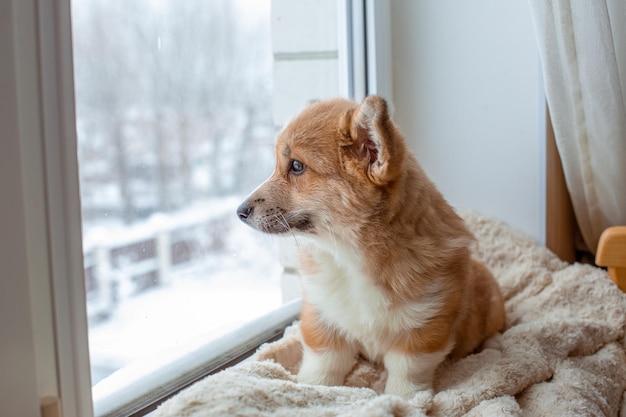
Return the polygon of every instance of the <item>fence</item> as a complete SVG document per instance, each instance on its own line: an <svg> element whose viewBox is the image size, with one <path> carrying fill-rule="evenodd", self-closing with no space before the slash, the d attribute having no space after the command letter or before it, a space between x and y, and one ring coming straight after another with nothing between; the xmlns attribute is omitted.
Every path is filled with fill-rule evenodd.
<svg viewBox="0 0 626 417"><path fill-rule="evenodd" d="M143 224L115 231L102 230L87 237L84 243L84 269L86 284L88 317L91 322L106 319L124 298L140 293L150 288L166 284L178 273L209 254L226 250L224 238L230 227L234 216L230 209L223 209L228 204L205 211L200 210L168 216L156 217Z"/></svg>

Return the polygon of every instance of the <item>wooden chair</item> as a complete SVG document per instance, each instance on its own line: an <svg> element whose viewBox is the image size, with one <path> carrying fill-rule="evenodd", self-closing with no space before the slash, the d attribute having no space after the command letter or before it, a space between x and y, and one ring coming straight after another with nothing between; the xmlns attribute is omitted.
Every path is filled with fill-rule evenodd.
<svg viewBox="0 0 626 417"><path fill-rule="evenodd" d="M626 226L614 226L606 229L602 234L599 240L595 263L600 266L604 266L608 268L608 272L611 278L618 286L622 291L626 292Z"/></svg>

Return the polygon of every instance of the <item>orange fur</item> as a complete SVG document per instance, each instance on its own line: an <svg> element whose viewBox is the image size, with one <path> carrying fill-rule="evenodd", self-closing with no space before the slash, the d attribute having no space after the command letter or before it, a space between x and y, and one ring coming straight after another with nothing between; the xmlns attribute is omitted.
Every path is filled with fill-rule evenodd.
<svg viewBox="0 0 626 417"><path fill-rule="evenodd" d="M323 322L310 304L304 302L302 307L300 319L301 321L301 330L304 342L312 349L316 351L322 351L326 349L346 349L346 340L337 331L325 327Z"/></svg>
<svg viewBox="0 0 626 417"><path fill-rule="evenodd" d="M280 133L276 147L276 167L272 176L254 192L237 211L244 222L266 233L292 233L309 238L312 243L308 250L302 250L302 269L307 289L301 317L301 327L304 340L310 351L307 355L328 368L334 378L324 378L324 370L317 375L308 366L301 378L318 383L335 383L338 373L350 368L327 364L358 349L375 360L384 360L391 366L420 355L439 362L447 353L457 358L471 353L488 337L501 330L504 324L503 300L498 286L488 269L470 257L469 246L473 240L463 221L447 203L410 153L399 130L388 115L386 101L373 95L359 105L347 100L337 99L310 105ZM410 377L394 375L388 390L403 395L430 386L426 378L413 383ZM415 373L432 374L432 366L424 370L414 363Z"/></svg>

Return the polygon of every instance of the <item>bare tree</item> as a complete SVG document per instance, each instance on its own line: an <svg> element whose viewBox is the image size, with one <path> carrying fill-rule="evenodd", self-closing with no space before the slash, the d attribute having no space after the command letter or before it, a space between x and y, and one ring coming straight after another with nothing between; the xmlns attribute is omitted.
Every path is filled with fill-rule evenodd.
<svg viewBox="0 0 626 417"><path fill-rule="evenodd" d="M77 102L79 118L85 126L99 126L97 138L86 136L87 129L80 132L81 176L85 186L104 189L107 184L116 184L121 202L118 211L125 222L132 222L139 216L158 210L170 211L197 198L232 193L248 178L246 168L255 164L257 142L272 143L271 134L264 135L258 132L271 132L271 52L269 42L269 22L260 22L255 25L242 24L235 1L227 0L191 0L154 2L147 0L84 0L73 4ZM199 169L204 169L211 183L200 188L193 180ZM88 176L90 167L104 164L108 167L100 177Z"/></svg>

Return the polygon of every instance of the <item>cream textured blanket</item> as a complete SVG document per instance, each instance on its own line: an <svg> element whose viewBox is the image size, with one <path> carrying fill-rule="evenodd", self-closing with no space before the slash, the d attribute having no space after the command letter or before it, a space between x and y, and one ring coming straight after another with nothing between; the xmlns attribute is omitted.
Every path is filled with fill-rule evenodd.
<svg viewBox="0 0 626 417"><path fill-rule="evenodd" d="M505 331L489 340L481 351L455 362L444 362L436 374L434 399L419 395L412 400L381 394L386 374L378 365L359 360L341 388L298 384L295 378L301 357L301 348L297 323L289 328L282 339L260 348L253 359L204 379L162 404L156 413L156 417L261 416L459 416L590 416L626 416L626 357L625 352L626 298L601 269L579 264L569 265L559 260L554 254L504 225L474 214L465 214L465 219L477 239L474 255L489 267L501 285L506 302L507 319Z"/></svg>

